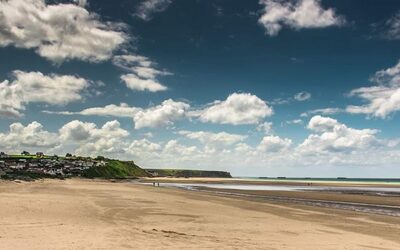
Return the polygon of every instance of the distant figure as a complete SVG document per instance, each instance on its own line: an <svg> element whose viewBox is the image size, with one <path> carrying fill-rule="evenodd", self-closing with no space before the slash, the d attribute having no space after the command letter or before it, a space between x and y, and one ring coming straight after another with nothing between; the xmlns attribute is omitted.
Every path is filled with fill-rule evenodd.
<svg viewBox="0 0 400 250"><path fill-rule="evenodd" d="M158 188L160 185L159 181L157 184Z"/></svg>
<svg viewBox="0 0 400 250"><path fill-rule="evenodd" d="M153 186L155 186L155 182L153 182Z"/></svg>

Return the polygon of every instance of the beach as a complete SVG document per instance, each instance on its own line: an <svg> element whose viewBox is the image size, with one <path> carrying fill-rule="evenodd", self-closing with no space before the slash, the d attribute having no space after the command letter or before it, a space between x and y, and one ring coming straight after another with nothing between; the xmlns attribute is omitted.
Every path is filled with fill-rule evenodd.
<svg viewBox="0 0 400 250"><path fill-rule="evenodd" d="M186 190L161 186L157 187L135 183L98 180L70 179L66 180L41 180L33 182L22 182L0 181L0 249L233 249L400 249L400 217L390 216L293 203L276 200L272 201L204 192ZM358 202L376 203L381 201L373 199L390 200L392 205L397 205L397 198L384 199L359 196L352 194ZM316 194L312 194L314 199L322 199ZM336 199L340 199L340 195L334 194ZM303 197L300 191L296 196Z"/></svg>

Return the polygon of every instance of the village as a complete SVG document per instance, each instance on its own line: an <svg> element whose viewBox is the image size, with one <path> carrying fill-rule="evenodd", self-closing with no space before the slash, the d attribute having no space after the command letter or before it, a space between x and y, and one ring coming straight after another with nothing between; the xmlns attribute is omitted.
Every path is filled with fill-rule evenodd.
<svg viewBox="0 0 400 250"><path fill-rule="evenodd" d="M12 178L24 176L27 178L34 177L54 177L61 178L77 176L81 176L87 170L93 167L98 167L105 166L106 162L103 157L98 157L95 159L88 157L75 156L68 154L62 157L56 155L52 156L48 156L41 152L37 152L36 154L32 155L25 151L24 151L19 155L9 155L3 152L0 152L0 178Z"/></svg>

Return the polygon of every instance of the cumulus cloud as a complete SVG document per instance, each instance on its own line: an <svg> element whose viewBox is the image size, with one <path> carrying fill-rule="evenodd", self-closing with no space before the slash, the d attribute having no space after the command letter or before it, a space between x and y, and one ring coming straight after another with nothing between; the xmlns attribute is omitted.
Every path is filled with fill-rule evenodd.
<svg viewBox="0 0 400 250"><path fill-rule="evenodd" d="M25 126L20 123L14 123L9 126L9 131L5 133L0 133L0 143L2 147L12 150L23 150L26 148L49 148L58 145L58 135L44 130L42 124L35 121Z"/></svg>
<svg viewBox="0 0 400 250"><path fill-rule="evenodd" d="M260 0L260 2L264 7L262 16L258 20L265 28L268 35L272 36L277 35L282 28L286 26L297 30L307 28L322 28L332 26L339 26L344 24L345 22L344 18L336 14L334 9L331 8L325 9L321 6L320 0L298 0L294 1L270 0Z"/></svg>
<svg viewBox="0 0 400 250"><path fill-rule="evenodd" d="M172 0L145 0L140 3L135 12L134 15L135 16L145 21L149 21L153 18L153 14L158 12L162 12L165 11L172 2Z"/></svg>
<svg viewBox="0 0 400 250"><path fill-rule="evenodd" d="M46 131L37 121L25 126L19 123L12 124L9 130L0 134L0 150L15 151L22 150L51 152L64 154L68 151L76 154L93 156L102 155L113 158L126 159L133 159L140 165L146 167L170 167L229 170L233 173L255 171L254 174L267 168L266 173L279 172L280 167L292 167L296 169L300 166L314 166L318 169L322 169L328 166L350 166L354 167L367 166L393 166L398 164L400 159L399 140L386 141L377 138L378 131L373 129L359 129L351 128L332 118L319 116L314 116L307 125L311 133L299 146L294 146L291 139L273 135L264 136L257 145L246 144L246 135L200 131L181 131L177 133L179 136L166 141L151 141L147 139L132 139L117 121L110 121L101 126L92 123L75 120L67 123L56 132ZM197 140L203 144L196 146L192 145L190 140Z"/></svg>
<svg viewBox="0 0 400 250"><path fill-rule="evenodd" d="M375 73L374 77L371 78L371 81L376 84L375 86L363 87L355 89L350 92L350 96L358 97L367 102L367 104L359 106L352 105L347 107L346 110L347 112L355 114L366 114L375 117L383 118L387 118L391 114L396 112L400 110L400 62L393 67L383 70L379 71Z"/></svg>
<svg viewBox="0 0 400 250"><path fill-rule="evenodd" d="M133 118L135 124L135 128L138 129L146 127L157 127L170 126L176 121L186 116L186 111L190 108L189 104L183 102L179 102L169 99L164 101L159 105L140 111L135 114Z"/></svg>
<svg viewBox="0 0 400 250"><path fill-rule="evenodd" d="M225 132L221 132L217 133L202 131L180 131L179 134L183 135L190 139L197 140L204 144L211 144L226 145L231 145L242 141L248 137L246 135L232 134Z"/></svg>
<svg viewBox="0 0 400 250"><path fill-rule="evenodd" d="M102 22L96 14L89 13L86 9L79 5L71 4L57 4L49 5L43 0L11 0L0 2L0 47L13 46L18 48L33 49L41 56L56 63L60 63L66 60L76 59L93 62L103 61L109 59L114 51L127 41L128 37L121 29L123 25L109 22ZM85 1L79 1L82 5Z"/></svg>
<svg viewBox="0 0 400 250"><path fill-rule="evenodd" d="M204 109L191 109L190 105L187 103L170 99L164 101L159 105L153 107L145 108L133 107L123 103L119 105L110 104L103 107L94 107L85 109L77 112L63 111L59 112L49 111L42 111L46 113L65 115L87 115L125 117L132 117L134 121L136 129L147 127L159 127L172 125L177 120L187 117L198 117L201 121L206 122L237 125L242 124L256 124L261 122L264 118L273 114L272 108L267 105L266 102L254 95L248 94L240 94L234 93L228 97L225 101L216 101L210 104ZM259 130L264 126L264 130L268 129L269 123L259 124Z"/></svg>
<svg viewBox="0 0 400 250"><path fill-rule="evenodd" d="M156 64L148 58L143 56L137 55L119 55L113 57L113 64L131 73L121 75L121 80L125 83L127 87L133 90L154 92L167 90L167 87L161 84L157 79L158 76L172 75L169 71L155 69Z"/></svg>
<svg viewBox="0 0 400 250"><path fill-rule="evenodd" d="M96 128L96 124L92 123L87 123L76 120L74 120L64 125L60 130L60 138L63 140L70 140L76 142L82 141L86 140L91 137L91 131L92 131Z"/></svg>
<svg viewBox="0 0 400 250"><path fill-rule="evenodd" d="M349 153L358 150L364 150L372 148L381 144L381 142L376 138L376 134L380 131L373 129L357 129L348 127L334 119L317 115L311 118L308 125L309 129L318 133L309 135L307 139L303 143L299 145L298 149L302 152L309 153L323 153L342 152Z"/></svg>
<svg viewBox="0 0 400 250"><path fill-rule="evenodd" d="M138 154L142 154L151 153L157 151L161 149L161 145L156 143L154 143L146 139L143 139L139 140L135 140L129 145L129 149L131 152L132 153L138 155Z"/></svg>
<svg viewBox="0 0 400 250"><path fill-rule="evenodd" d="M161 84L157 81L153 79L143 79L134 74L126 74L121 76L121 78L125 83L127 87L133 90L144 91L148 90L146 91L154 92L167 90L167 87Z"/></svg>
<svg viewBox="0 0 400 250"><path fill-rule="evenodd" d="M71 143L79 145L77 149L75 150L77 153L89 155L123 153L123 148L121 140L129 135L129 132L121 128L119 122L115 120L107 122L99 129L95 123L83 122L78 120L74 120L64 125L59 131L59 138L65 143Z"/></svg>
<svg viewBox="0 0 400 250"><path fill-rule="evenodd" d="M264 136L262 140L258 146L258 149L264 152L272 152L276 153L289 148L292 144L292 140L291 140L287 138L281 138L277 136L271 135L269 136Z"/></svg>
<svg viewBox="0 0 400 250"><path fill-rule="evenodd" d="M336 127L334 126L340 125L338 121L334 119L333 118L320 116L318 116L320 115L312 117L310 120L307 127L311 130L318 132L323 132L327 131L332 130Z"/></svg>
<svg viewBox="0 0 400 250"><path fill-rule="evenodd" d="M272 108L267 105L266 102L254 95L247 93L232 93L226 100L222 101L216 101L204 109L199 111L194 115L199 115L200 120L203 122L207 122L225 124L231 124L235 125L246 124L256 124L260 122L265 118L273 114Z"/></svg>
<svg viewBox="0 0 400 250"><path fill-rule="evenodd" d="M89 82L85 79L70 75L59 75L53 74L49 75L45 75L40 72L34 72L14 71L13 74L14 79L12 81L6 80L0 83L0 115L7 116L18 117L22 115L21 111L25 110L25 104L30 103L44 103L56 105L64 105L71 102L77 101L82 99L82 94L81 92L89 86Z"/></svg>
<svg viewBox="0 0 400 250"><path fill-rule="evenodd" d="M303 92L305 91L297 93L294 97L295 100L300 101L305 101L310 99L311 98L311 94L308 92Z"/></svg>
<svg viewBox="0 0 400 250"><path fill-rule="evenodd" d="M184 118L190 107L190 105L184 102L175 101L170 99L164 101L159 105L147 108L134 107L124 103L117 105L112 104L101 107L94 107L85 109L77 112L63 111L59 112L47 111L43 111L43 112L52 114L69 115L100 116L106 116L121 117L132 118L135 124L135 128L139 129L147 127L153 128L173 125L175 121Z"/></svg>
<svg viewBox="0 0 400 250"><path fill-rule="evenodd" d="M163 152L165 154L173 157L177 157L179 155L182 157L191 156L195 156L195 154L199 154L198 150L196 146L188 146L180 144L177 140L169 140L164 147Z"/></svg>

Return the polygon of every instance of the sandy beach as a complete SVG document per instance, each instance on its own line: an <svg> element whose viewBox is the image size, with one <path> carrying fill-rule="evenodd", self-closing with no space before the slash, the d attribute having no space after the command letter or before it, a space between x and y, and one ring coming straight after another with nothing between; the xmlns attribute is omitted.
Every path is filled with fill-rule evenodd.
<svg viewBox="0 0 400 250"><path fill-rule="evenodd" d="M400 218L341 210L275 202L260 201L251 199L219 196L207 193L128 183L116 183L105 181L70 179L65 181L55 180L44 180L26 183L0 182L0 249L7 249L400 249Z"/></svg>

